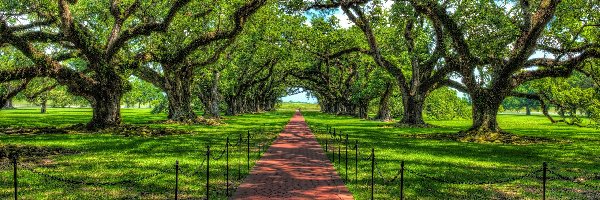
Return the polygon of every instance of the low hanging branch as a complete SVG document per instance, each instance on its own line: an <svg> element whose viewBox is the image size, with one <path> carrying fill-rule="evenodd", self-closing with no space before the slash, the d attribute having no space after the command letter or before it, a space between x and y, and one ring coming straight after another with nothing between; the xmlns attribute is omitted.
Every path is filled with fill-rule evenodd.
<svg viewBox="0 0 600 200"><path fill-rule="evenodd" d="M37 98L44 93L52 90L59 86L59 84L54 84L43 88L32 94L26 95L27 99L29 99L31 101Z"/></svg>
<svg viewBox="0 0 600 200"><path fill-rule="evenodd" d="M546 102L542 97L542 96L538 94L526 93L514 92L514 91L510 93L510 96L521 98L523 98L537 101L539 102L542 109L543 114L553 123L555 123L560 122L558 121L554 120L548 111L548 105L547 107ZM564 121L565 120L560 120L560 121Z"/></svg>
<svg viewBox="0 0 600 200"><path fill-rule="evenodd" d="M23 79L25 80L21 80L21 82L17 87L13 88L11 88L9 87L7 92L4 94L0 94L0 109L5 105L7 101L8 101L14 97L20 92L24 90L25 90L31 79Z"/></svg>

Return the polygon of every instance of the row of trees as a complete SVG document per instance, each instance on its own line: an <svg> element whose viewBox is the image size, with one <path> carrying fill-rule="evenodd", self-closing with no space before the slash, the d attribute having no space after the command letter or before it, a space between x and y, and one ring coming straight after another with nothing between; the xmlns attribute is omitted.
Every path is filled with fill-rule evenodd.
<svg viewBox="0 0 600 200"><path fill-rule="evenodd" d="M30 81L39 78L48 78L67 88L69 93L86 99L93 109L93 117L87 126L93 129L119 125L121 121L120 110L122 99L127 104L145 101L137 98L147 98L147 94L135 94L139 89L125 96L133 84L142 84L133 75L153 85L165 93L168 100L169 120L194 120L196 116L191 105L193 90L205 106L208 114L218 117L218 106L222 96L229 104L228 114L232 114L273 108L274 101L284 91L280 84L282 77L272 75L280 72L277 55L271 52L251 53L259 49L271 49L266 46L273 39L262 33L265 27L271 28L270 34L274 34L268 17L277 13L276 4L267 4L266 0L209 2L185 0L165 1L121 1L117 0L103 1L13 1L0 3L0 35L1 57L14 63L3 63L0 73L0 81L8 85L2 90L2 104L25 89ZM250 29L248 23L261 7L270 7L262 12ZM150 86L144 92L156 94ZM241 34L247 27L249 34ZM257 40L263 40L265 44L257 44ZM264 38L252 38L254 34ZM221 58L221 54L227 54L227 58ZM227 82L223 85L222 75ZM247 54L237 54L241 50ZM253 95L260 91L261 95ZM237 38L242 35L246 38Z"/></svg>
<svg viewBox="0 0 600 200"><path fill-rule="evenodd" d="M355 52L370 56L375 64L393 78L400 93L403 104L404 114L400 123L415 125L424 124L423 116L424 104L428 96L437 89L446 86L452 87L468 94L471 100L473 124L469 132L475 134L483 134L501 132L496 119L500 106L507 97L514 96L547 101L566 109L560 102L554 101L557 97L540 97L540 93L524 93L518 88L525 83L548 78L568 77L575 71L585 74L598 73L593 69L600 54L599 37L600 13L597 6L587 1L567 1L549 0L531 1L525 0L504 2L490 1L486 2L474 1L395 1L390 11L382 10L382 2L365 0L343 0L341 1L292 1L290 4L294 11L317 10L341 10L355 25L347 31L350 36L354 30L361 30L363 43L350 41L348 52ZM535 56L541 53L549 56Z"/></svg>
<svg viewBox="0 0 600 200"><path fill-rule="evenodd" d="M169 120L185 121L197 119L192 105L202 105L206 117L218 117L222 111L229 115L273 109L278 98L289 92L288 88L304 87L318 98L323 112L353 115L367 119L370 105L377 104L377 119L388 120L394 117L401 117L400 123L412 126L425 126L424 117L446 119L455 116L474 119L469 132L476 134L502 132L495 118L503 102L509 107L513 100L528 108L539 107L546 113L551 104L566 116L576 116L577 110L595 117L597 108L598 70L594 70L600 56L599 29L600 9L585 0L562 1L557 0L479 1L418 1L408 0L388 2L377 0L354 0L276 1L258 0L212 1L174 0L165 1L117 0L91 1L60 0L3 2L0 6L0 57L7 61L0 69L0 82L6 85L1 91L3 104L25 88L35 78L46 78L67 89L69 93L85 98L95 110L89 128L102 128L120 124L120 102L130 103L143 94L126 94L140 79L152 85L166 95ZM341 27L338 19L330 16L334 13L342 13L354 24L348 28ZM565 81L574 71L587 78L580 83ZM571 96L592 94L586 103L582 97L576 104ZM583 91L573 90L569 95L559 89L575 86ZM468 101L458 98L455 90L467 93ZM505 101L509 97L525 98L529 100L516 99Z"/></svg>

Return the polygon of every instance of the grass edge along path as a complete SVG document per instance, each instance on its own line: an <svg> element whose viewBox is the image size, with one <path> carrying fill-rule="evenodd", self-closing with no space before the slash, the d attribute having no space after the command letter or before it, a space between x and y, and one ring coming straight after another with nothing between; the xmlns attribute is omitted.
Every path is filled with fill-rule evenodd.
<svg viewBox="0 0 600 200"><path fill-rule="evenodd" d="M334 168L305 122L303 117L300 112L296 112L284 130L270 147L260 160L256 164L250 174L238 188L233 199L248 199L252 200L273 199L342 199L353 200L352 194L348 190Z"/></svg>
<svg viewBox="0 0 600 200"><path fill-rule="evenodd" d="M211 144L210 183L210 191L211 199L228 199L225 195L226 185L225 158L222 154L227 136L231 136L231 145L236 146L239 135L243 135L244 141L241 148L237 147L230 148L230 181L230 193L248 173L246 150L247 130L251 131L250 152L250 168L261 156L260 147L267 147L281 131L293 112L269 112L260 114L251 114L229 117L228 124L216 127L197 125L178 126L172 125L155 125L159 127L171 127L192 130L194 134L143 137L139 136L125 136L109 134L94 134L72 133L68 134L14 135L0 134L0 145L17 145L21 147L52 148L58 147L76 151L78 153L53 155L30 161L20 160L19 165L19 199L45 199L49 198L80 199L170 199L174 197L175 178L174 167L176 160L179 160L180 171L179 184L179 197L183 199L198 199L204 197L206 192L205 188L206 178L202 165L207 144ZM0 165L0 199L11 198L13 194L12 185L12 166L9 162L5 168L3 160ZM144 124L142 120L152 116L142 111L124 115L129 122ZM42 176L24 168L28 167L38 172L56 177L75 181L64 181ZM55 122L60 122L60 113L51 113L44 116ZM17 120L23 111L15 111L14 118L0 118L2 122ZM23 124L34 121L33 117L26 117L26 119L20 118ZM92 183L123 183L114 185ZM264 130L266 134L255 134ZM89 184L80 184L76 182L84 182Z"/></svg>
<svg viewBox="0 0 600 200"><path fill-rule="evenodd" d="M405 160L404 196L409 199L542 199L542 162L548 162L546 197L550 199L600 199L600 171L597 145L599 140L595 139L600 133L596 130L560 125L548 125L543 116L523 116L507 115L500 118L500 122L510 131L523 136L545 137L553 139L541 143L523 144L506 144L461 142L427 138L415 138L410 136L416 134L433 134L442 133L453 134L466 123L459 121L455 124L446 123L436 128L401 128L393 127L393 122L379 122L306 111L305 116L317 139L325 147L329 137L328 154L339 174L349 173L346 184L356 199L370 199L371 189L371 161L369 157L373 147L375 151L375 199L396 199L400 197L399 181L395 178L400 169L401 162ZM347 171L345 164L345 150L344 141L349 133L349 161ZM354 145L357 140L360 147L358 166L354 163L355 155ZM326 129L327 126L337 128L336 143ZM526 119L527 128L523 128L524 123L514 123ZM355 176L356 165L359 169Z"/></svg>

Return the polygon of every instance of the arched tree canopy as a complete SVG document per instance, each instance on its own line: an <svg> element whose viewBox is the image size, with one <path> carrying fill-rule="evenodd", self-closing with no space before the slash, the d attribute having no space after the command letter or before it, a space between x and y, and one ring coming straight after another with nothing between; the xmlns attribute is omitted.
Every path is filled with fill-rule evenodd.
<svg viewBox="0 0 600 200"><path fill-rule="evenodd" d="M184 122L198 122L197 109L203 110L203 117L218 118L223 114L231 115L272 110L280 97L293 92L289 88L304 87L317 97L323 112L386 120L399 116L399 123L411 126L427 126L425 118L472 118L473 124L468 133L475 135L502 132L495 118L503 104L509 109L541 109L546 115L550 106L560 108L560 112L584 110L588 116L596 116L599 78L598 61L600 54L600 10L597 5L584 0L448 1L313 0L272 1L262 0L207 1L193 0L106 0L98 1L86 0L30 1L4 1L0 5L0 103L5 104L22 92L41 98L30 98L42 104L45 94L56 87L87 100L94 111L88 128L102 128L120 125L120 107L123 102L161 101L156 105L167 110L169 120ZM593 101L570 102L565 100L569 93L589 96ZM154 91L151 100L142 100L138 88ZM581 89L563 93L554 91L569 86ZM39 84L39 78L50 79L49 85ZM456 90L468 95L468 99L458 98Z"/></svg>

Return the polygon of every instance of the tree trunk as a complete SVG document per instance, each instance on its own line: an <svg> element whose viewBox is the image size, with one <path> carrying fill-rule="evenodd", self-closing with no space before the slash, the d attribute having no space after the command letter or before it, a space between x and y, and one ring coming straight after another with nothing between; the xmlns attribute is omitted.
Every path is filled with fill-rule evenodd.
<svg viewBox="0 0 600 200"><path fill-rule="evenodd" d="M168 119L178 121L195 120L197 116L196 115L191 105L191 95L192 75L192 71L184 69L180 71L165 71L165 87L169 103L169 110Z"/></svg>
<svg viewBox="0 0 600 200"><path fill-rule="evenodd" d="M368 113L369 101L367 100L363 100L365 101L361 101L358 109L358 117L362 119L368 119Z"/></svg>
<svg viewBox="0 0 600 200"><path fill-rule="evenodd" d="M120 110L120 105L122 94L122 92L119 92L120 88L110 88L98 89L96 93L92 97L88 98L91 104L93 111L93 116L91 121L87 125L89 129L102 129L106 128L120 125L121 121Z"/></svg>
<svg viewBox="0 0 600 200"><path fill-rule="evenodd" d="M235 97L230 96L226 101L228 109L227 107L227 110L226 115L231 116L236 115L238 114L238 110L237 108L238 104L237 102L237 98Z"/></svg>
<svg viewBox="0 0 600 200"><path fill-rule="evenodd" d="M205 111L203 116L207 118L220 118L219 101L219 96L220 96L218 88L220 79L220 72L215 70L214 72L213 70L213 80L211 85L211 89L208 96L207 96L203 94L198 95L202 98L200 98L204 105Z"/></svg>
<svg viewBox="0 0 600 200"><path fill-rule="evenodd" d="M399 123L402 124L414 126L422 126L427 124L424 121L422 113L423 111L423 107L425 99L425 95L411 95L405 94L403 100L403 108L404 114L402 118Z"/></svg>
<svg viewBox="0 0 600 200"><path fill-rule="evenodd" d="M526 115L529 115L527 116L531 115L531 109L529 105L526 105Z"/></svg>
<svg viewBox="0 0 600 200"><path fill-rule="evenodd" d="M473 122L472 127L468 130L469 132L484 133L495 133L502 132L497 122L497 114L500 106L504 97L498 93L492 94L491 95L492 91L487 91L474 94L470 94L473 102Z"/></svg>
<svg viewBox="0 0 600 200"><path fill-rule="evenodd" d="M385 91L380 100L379 105L379 109L376 119L383 121L390 121L392 120L391 111L389 107L389 102L392 92L392 88L391 84L388 84Z"/></svg>
<svg viewBox="0 0 600 200"><path fill-rule="evenodd" d="M40 113L45 114L47 110L47 99L45 98L44 97L41 101L41 108Z"/></svg>
<svg viewBox="0 0 600 200"><path fill-rule="evenodd" d="M188 95L173 91L172 91L168 93L169 107L169 112L168 117L170 120L179 121L192 120L196 118L196 115L193 110L191 104L191 99L188 92Z"/></svg>
<svg viewBox="0 0 600 200"><path fill-rule="evenodd" d="M13 102L13 100L12 99L8 99L3 106L4 109L14 109Z"/></svg>

